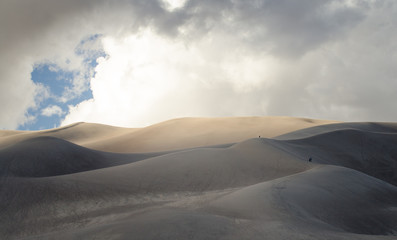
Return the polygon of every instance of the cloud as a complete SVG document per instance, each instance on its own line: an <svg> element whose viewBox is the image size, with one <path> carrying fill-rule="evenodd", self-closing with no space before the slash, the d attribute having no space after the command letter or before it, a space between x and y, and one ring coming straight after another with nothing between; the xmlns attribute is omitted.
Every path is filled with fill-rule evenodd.
<svg viewBox="0 0 397 240"><path fill-rule="evenodd" d="M127 37L123 39L104 38L104 50L109 57L98 59L95 77L91 79L91 87L93 98L70 108L70 113L62 124L67 124L77 121L81 115L86 121L95 122L100 121L104 123L125 126L143 126L174 117L228 114L226 115L254 114L261 111L260 104L255 107L247 107L244 102L240 100L241 96L252 94L259 85L263 89L272 82L273 72L277 67L276 60L271 57L260 57L248 53L238 47L239 43L230 41L226 49L222 45L223 39L213 34L187 45L183 42L161 36L151 31L143 31L138 34Z"/></svg>
<svg viewBox="0 0 397 240"><path fill-rule="evenodd" d="M53 63L62 70L76 72L72 85L67 89L62 97L66 102L88 88L92 90L93 98L71 106L63 124L79 121L91 121L124 126L140 126L174 117L189 116L270 115L289 115L346 120L395 120L397 115L393 105L395 101L396 51L396 3L392 1L351 1L329 0L325 1L259 0L189 0L185 1L127 0L115 1L105 0L65 1L33 0L28 2L5 0L0 5L1 48L0 65L0 97L2 101L0 123L1 128L14 128L29 120L27 109L39 106L45 87L32 82L29 76L35 64L45 62ZM93 73L85 61L90 56L98 59L98 65ZM97 40L84 45L85 41L99 33ZM94 56L102 49L106 56ZM90 46L97 46L90 52Z"/></svg>
<svg viewBox="0 0 397 240"><path fill-rule="evenodd" d="M169 11L174 11L179 9L182 8L185 4L187 0L161 0L163 3L163 7Z"/></svg>
<svg viewBox="0 0 397 240"><path fill-rule="evenodd" d="M54 15L48 14L37 1L11 1L5 0L0 3L0 28L2 32L0 36L0 48L2 53L0 57L0 99L2 103L0 109L0 128L14 128L27 122L33 118L27 114L28 109L38 107L40 101L47 93L41 90L43 86L33 83L30 76L35 63L44 59L53 57L52 53L61 53L62 58L68 58L68 55L57 50L60 44L67 48L74 45L61 40L58 45L56 34L61 39L63 34L59 31L52 32L53 29L52 22L55 26L60 21L56 15L59 11L53 11ZM55 4L49 4L50 7ZM65 8L66 13L69 11Z"/></svg>
<svg viewBox="0 0 397 240"><path fill-rule="evenodd" d="M66 91L62 101L66 101L88 88L87 67L84 62L85 55L76 54L75 49L83 39L98 33L104 32L117 35L126 31L133 31L144 24L146 17L140 17L140 12L146 13L139 8L146 8L151 9L150 4L157 1L137 1L133 3L126 1L118 1L112 2L100 0L88 0L80 1L76 0L66 1L39 0L21 1L6 0L0 2L0 48L2 53L0 57L0 96L2 103L0 107L0 128L12 129L24 124L31 120L33 116L29 115L28 110L40 106L40 101L43 97L40 85L32 82L30 75L35 65L42 64L48 64L55 65L64 71L78 73L72 83L72 88ZM133 20L134 16L143 22ZM127 24L132 22L136 23L136 26Z"/></svg>
<svg viewBox="0 0 397 240"><path fill-rule="evenodd" d="M53 105L51 105L47 107L43 109L42 108L41 115L48 117L55 116L53 115L61 116L65 113L63 111L59 106Z"/></svg>
<svg viewBox="0 0 397 240"><path fill-rule="evenodd" d="M394 43L397 37L394 33L397 25L391 24L391 18L396 12L396 7L394 3L388 2L384 4L365 6L365 19L342 38L327 44L322 47L309 53L298 61L294 61L292 65L288 66L288 70L279 79L279 84L272 87L268 111L272 113L276 112L282 114L300 114L308 116L356 121L370 120L377 121L396 121L397 116L394 112L394 106L397 83L395 77L397 72L393 66L396 62L396 47ZM281 96L290 96L286 99ZM291 99L295 99L292 103Z"/></svg>

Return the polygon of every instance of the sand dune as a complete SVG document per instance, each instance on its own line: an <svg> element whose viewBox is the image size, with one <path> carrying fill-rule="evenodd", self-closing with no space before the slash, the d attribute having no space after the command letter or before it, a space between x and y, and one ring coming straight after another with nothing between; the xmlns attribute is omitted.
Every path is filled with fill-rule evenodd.
<svg viewBox="0 0 397 240"><path fill-rule="evenodd" d="M132 154L122 154L102 152L82 147L61 139L50 137L38 137L22 141L0 150L0 176L27 177L42 177L55 176L109 167L138 161L147 158L163 154L164 153Z"/></svg>
<svg viewBox="0 0 397 240"><path fill-rule="evenodd" d="M281 134L300 129L324 124L335 123L335 121L319 120L314 120L301 118L279 117L236 117L234 118L184 118L171 120L154 125L129 133L109 139L87 143L85 146L95 149L100 149L105 151L120 152L137 152L160 151L172 150L229 143L233 143L260 136L265 137L273 137Z"/></svg>
<svg viewBox="0 0 397 240"><path fill-rule="evenodd" d="M88 123L78 123L56 129L33 132L4 131L0 131L0 149L26 139L44 136L48 136L63 139L82 146L102 151L117 152L123 153L164 151L238 142L261 135L263 137L272 137L300 129L324 124L335 123L335 121L305 119L303 118L279 117L237 117L235 118L184 118L171 120L143 128L121 128L98 124Z"/></svg>
<svg viewBox="0 0 397 240"><path fill-rule="evenodd" d="M311 156L314 162L322 164L330 164L342 166L358 170L369 175L376 177L397 186L397 132L382 132L368 131L353 129L343 129L337 130L315 135L311 137L294 140L288 140L280 141L278 146L285 151L294 152L299 159L307 159ZM376 130L377 128L371 130Z"/></svg>
<svg viewBox="0 0 397 240"><path fill-rule="evenodd" d="M397 226L397 209L394 208L396 203L397 197L396 187L387 184L377 179L347 168L331 166L321 166L301 173L277 179L277 180L264 182L243 188L213 201L210 205L210 210L226 216L243 219L256 219L264 221L285 221L284 217L287 215L290 221L298 221L307 228L322 228L326 231L344 231L357 234L380 235L392 234Z"/></svg>
<svg viewBox="0 0 397 240"><path fill-rule="evenodd" d="M281 140L290 140L310 137L313 136L329 132L337 131L342 130L356 130L365 132L382 133L397 133L397 123L388 123L386 122L382 123L360 122L353 122L349 123L335 123L325 124L308 128L300 129L284 134L282 134L274 138Z"/></svg>
<svg viewBox="0 0 397 240"><path fill-rule="evenodd" d="M16 131L0 130L0 149L11 145L21 141L33 138L46 136L50 137L54 137L72 142L76 144L82 145L86 142L96 141L108 138L111 138L120 134L126 134L134 131L135 129L126 128L122 128L99 124L91 123L84 123L80 122L63 127L53 129L38 131Z"/></svg>
<svg viewBox="0 0 397 240"><path fill-rule="evenodd" d="M284 239L396 239L397 230L397 123L342 123L317 126L331 122L302 119L269 117L265 118L184 119L173 120L141 129L127 129L84 123L54 130L35 132L19 132L3 134L0 152L0 236L5 239ZM149 152L127 154L107 152L91 149L86 146L91 145L99 149ZM179 150L160 152L155 151L173 149ZM310 156L314 161L308 162Z"/></svg>

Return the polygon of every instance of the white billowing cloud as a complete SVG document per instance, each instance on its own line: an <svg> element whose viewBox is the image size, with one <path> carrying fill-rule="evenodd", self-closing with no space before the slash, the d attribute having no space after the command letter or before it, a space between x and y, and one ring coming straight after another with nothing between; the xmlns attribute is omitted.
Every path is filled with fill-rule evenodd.
<svg viewBox="0 0 397 240"><path fill-rule="evenodd" d="M78 61L79 63L79 68L76 70L74 70L74 76L71 83L71 86L65 87L62 96L58 97L59 102L65 103L72 99L81 95L85 91L89 89L89 80L93 74L93 69L90 60L95 59L101 55L103 50L100 39L101 39L101 36L96 36L94 35L82 40L78 46L74 50L80 58ZM60 70L64 70L64 68L58 67Z"/></svg>
<svg viewBox="0 0 397 240"><path fill-rule="evenodd" d="M277 68L276 61L270 57L264 57L260 58L240 48L237 43L230 42L234 49L224 48L219 38L214 33L194 43L185 44L185 42L160 36L149 30L119 40L109 37L104 39L104 49L108 57L99 59L95 77L91 80L91 87L93 98L70 108L70 113L62 124L67 124L77 121L83 121L98 122L122 126L142 126L175 117L226 114L253 114L257 111L261 111L261 103L254 107L246 107L239 97L243 95L251 94L258 85L264 89L271 84L273 71ZM233 110L225 112L221 109L226 107Z"/></svg>
<svg viewBox="0 0 397 240"><path fill-rule="evenodd" d="M60 116L64 114L63 110L58 106L56 105L51 105L47 107L43 109L42 108L41 115L48 117L54 116L55 115Z"/></svg>

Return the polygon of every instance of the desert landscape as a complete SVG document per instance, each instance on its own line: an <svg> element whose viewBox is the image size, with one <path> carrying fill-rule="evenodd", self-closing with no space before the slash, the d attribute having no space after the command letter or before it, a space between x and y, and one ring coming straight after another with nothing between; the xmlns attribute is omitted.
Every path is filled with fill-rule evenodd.
<svg viewBox="0 0 397 240"><path fill-rule="evenodd" d="M167 240L397 240L397 40L397 0L205 0L0 0L0 240Z"/></svg>
<svg viewBox="0 0 397 240"><path fill-rule="evenodd" d="M363 122L341 122L288 117L230 117L226 118L184 118L171 120L142 128L123 128L91 123L77 123L59 128L40 131L22 131L0 130L0 239L275 239L344 239L397 239L397 123Z"/></svg>

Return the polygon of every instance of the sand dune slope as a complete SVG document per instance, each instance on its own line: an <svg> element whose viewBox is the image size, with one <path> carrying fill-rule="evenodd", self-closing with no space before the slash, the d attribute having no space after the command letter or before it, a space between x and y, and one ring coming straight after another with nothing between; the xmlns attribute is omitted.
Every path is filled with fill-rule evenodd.
<svg viewBox="0 0 397 240"><path fill-rule="evenodd" d="M324 124L335 123L335 121L305 119L303 118L280 117L237 117L233 118L184 118L171 120L143 128L122 128L90 123L77 123L56 129L32 132L4 131L0 131L0 149L5 147L27 139L43 136L48 136L63 139L95 150L114 152L128 153L164 151L204 146L215 145L238 142L261 135L263 137L272 137L300 129Z"/></svg>
<svg viewBox="0 0 397 240"><path fill-rule="evenodd" d="M134 131L137 129L129 128L124 128L116 127L100 124L79 122L79 123L72 124L67 126L54 129L45 130L39 131L14 131L0 130L0 149L14 144L18 142L33 138L46 136L49 137L53 137L61 139L72 142L76 144L82 145L87 142L103 140L109 138L122 134L126 134Z"/></svg>
<svg viewBox="0 0 397 240"><path fill-rule="evenodd" d="M279 117L235 117L231 118L184 118L171 120L140 129L131 133L117 136L111 139L96 141L84 145L94 149L116 152L139 152L162 151L222 144L239 142L251 138L260 136L265 137L272 137L296 130L320 125L324 124L335 123L335 121L305 119L303 118Z"/></svg>
<svg viewBox="0 0 397 240"><path fill-rule="evenodd" d="M86 182L92 182L96 184L125 186L130 189L137 189L137 191L154 192L206 191L237 187L250 185L259 182L269 180L303 171L309 167L308 163L300 161L283 152L269 144L263 139L251 139L227 148L204 148L182 151L163 155L130 164L71 175L63 176L59 178L78 180Z"/></svg>
<svg viewBox="0 0 397 240"><path fill-rule="evenodd" d="M117 213L122 216L117 209L123 209L128 212L133 212L142 205L151 204L158 206L170 201L187 199L185 204L190 206L193 204L188 196L195 195L205 199L208 191L222 192L226 190L250 185L304 171L309 168L309 164L295 159L273 147L264 139L252 139L227 148L205 148L195 149L166 154L123 165L50 177L32 178L22 178L8 177L2 181L2 224L6 234L13 235L22 235L37 234L37 229L41 230L69 228L78 222L101 221ZM12 220L19 222L17 230ZM20 169L25 166L19 165Z"/></svg>
<svg viewBox="0 0 397 240"><path fill-rule="evenodd" d="M347 167L361 171L367 174L383 180L397 186L397 132L375 132L352 129L345 129L343 130L337 130L295 140L288 140L276 142L276 145L285 151L290 152L294 152L299 159L307 159L312 156L313 161L317 163L338 165Z"/></svg>
<svg viewBox="0 0 397 240"><path fill-rule="evenodd" d="M291 140L296 139L305 138L335 131L346 130L354 130L366 132L383 133L397 133L397 123L377 122L344 122L342 123L336 123L324 124L312 127L304 128L274 137L275 139L282 140Z"/></svg>
<svg viewBox="0 0 397 240"><path fill-rule="evenodd" d="M118 128L101 131L99 125L94 126L99 131L91 136L83 127L91 125L82 123L78 125L83 131L82 135L73 135L73 128L56 130L57 137L43 136L28 132L5 134L2 141L8 145L0 150L0 235L2 239L274 239L341 239L395 239L397 234L397 136L395 123L343 123L304 129L276 138L252 138L236 141L240 137L254 134L259 129L270 129L268 135L276 136L283 128L297 130L303 120L283 119L278 125L275 117L268 126L255 127L258 119L238 118L226 124L224 119L215 119L213 123L208 119L175 120L143 129L134 129L127 133ZM109 149L125 150L130 149L148 149L153 143L153 149L181 149L172 151L137 154L126 154L98 151L69 142L92 144L98 147L102 144L109 143ZM189 148L206 143L226 143L233 140L237 143L195 148ZM239 124L253 124L238 129ZM192 135L184 140L189 130ZM310 155L314 161L307 162Z"/></svg>
<svg viewBox="0 0 397 240"><path fill-rule="evenodd" d="M397 229L397 210L395 206L397 199L397 188L393 186L359 172L347 168L332 166L321 166L301 173L254 185L240 189L216 200L210 204L210 210L221 215L242 219L256 219L266 222L271 221L285 222L287 215L289 221L299 221L303 229L322 228L326 231L344 231L357 234L380 235L392 234Z"/></svg>
<svg viewBox="0 0 397 240"><path fill-rule="evenodd" d="M122 154L101 152L82 147L61 139L50 137L33 138L19 142L9 147L0 150L0 176L27 177L42 177L55 176L109 167L134 162L161 154L162 153L142 154Z"/></svg>

